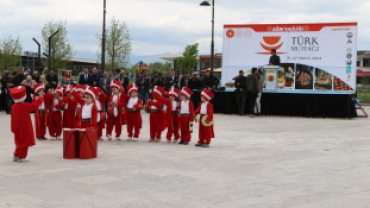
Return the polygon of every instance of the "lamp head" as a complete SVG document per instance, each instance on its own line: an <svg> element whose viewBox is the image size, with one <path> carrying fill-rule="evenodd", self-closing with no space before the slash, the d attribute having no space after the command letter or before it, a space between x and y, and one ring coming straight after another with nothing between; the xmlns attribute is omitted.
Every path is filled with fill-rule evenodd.
<svg viewBox="0 0 370 208"><path fill-rule="evenodd" d="M200 6L211 6L211 4L206 0L205 0L201 2Z"/></svg>

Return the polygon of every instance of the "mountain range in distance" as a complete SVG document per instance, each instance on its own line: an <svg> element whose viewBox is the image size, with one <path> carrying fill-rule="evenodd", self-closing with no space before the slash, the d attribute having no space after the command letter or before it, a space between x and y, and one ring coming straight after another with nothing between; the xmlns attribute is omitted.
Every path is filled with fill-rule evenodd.
<svg viewBox="0 0 370 208"><path fill-rule="evenodd" d="M145 56L141 56L133 54L131 54L130 61L133 65L140 61L140 60L148 64L156 62L161 62L163 63L168 62L168 61L161 59L157 56L162 55L171 55L171 53L166 53L164 54L153 55ZM85 58L89 59L98 60L97 55L96 53L85 51L73 51L75 52L75 56L73 57L81 58ZM180 52L179 54L181 54Z"/></svg>

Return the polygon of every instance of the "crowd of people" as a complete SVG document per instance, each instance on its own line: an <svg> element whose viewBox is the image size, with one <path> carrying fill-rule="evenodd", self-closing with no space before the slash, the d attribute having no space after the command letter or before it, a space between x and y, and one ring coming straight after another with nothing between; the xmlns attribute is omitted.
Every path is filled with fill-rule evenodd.
<svg viewBox="0 0 370 208"><path fill-rule="evenodd" d="M262 69L252 68L251 72L248 76L244 76L244 71L242 70L239 71L239 76L236 77L234 83L236 90L238 106L238 111L240 116L245 115L245 106L248 106L248 112L250 113L250 117L253 118L257 115L261 114L261 100L263 89L264 79L262 75L263 73ZM248 105L245 104L248 97Z"/></svg>
<svg viewBox="0 0 370 208"><path fill-rule="evenodd" d="M18 140L25 135L20 126L19 121L25 112L34 112L35 117L36 137L40 140L46 139L46 129L48 129L51 139L61 139L63 128L85 128L98 131L98 138L102 139L102 129L107 128L106 138L111 141L113 129L115 129L115 138L120 141L122 126L127 125L128 140L138 139L142 121L140 111L144 109L150 116L150 142L159 142L163 131L168 127L167 141L187 145L190 141L195 115L200 114L202 120L207 114L208 116L200 126L199 140L196 146L209 147L210 140L214 137L213 130L213 108L209 101L213 99L213 93L219 84L219 79L207 71L203 79L198 79L195 73L190 78L186 72L180 77L176 75L176 71L172 69L164 78L162 73L155 73L154 76L149 76L148 71L144 70L137 74L135 80L130 80L124 68L115 70L115 74L110 70L102 73L100 69L95 68L90 72L88 68L84 68L78 79L78 83L70 77L70 73L65 73L61 81L54 69L50 69L43 81L37 71L32 74L30 69L19 68L17 72L12 74L7 71L3 72L1 78L1 95L0 99L1 109L12 115L12 131L15 135L15 139ZM15 162L22 162L27 154L28 147L35 144L28 139L27 148L16 143L17 147L13 158ZM199 108L195 111L192 99L194 90L202 90ZM32 126L32 121L26 124ZM27 131L31 130L27 127Z"/></svg>
<svg viewBox="0 0 370 208"><path fill-rule="evenodd" d="M194 91L184 86L181 91L171 84L176 80L173 76L167 92L162 87L154 86L151 93L152 100L146 99L144 105L138 97L142 88L134 83L129 84L126 89L122 85L120 74L110 82L110 89L112 93L109 97L98 87L80 85L74 86L69 84L65 87L56 87L53 93L51 89L46 90L43 84L39 83L32 88L36 95L32 95L31 103L26 102L26 86L20 86L12 88L10 93L15 103L11 111L11 130L14 134L16 147L13 158L13 162L27 162L28 147L35 145L33 127L29 114L34 110L36 135L39 140L46 140L46 127L48 129L51 139L62 139L63 129L76 129L96 132L96 139L102 140L102 130L106 127L106 138L112 141L113 129L115 129L115 138L121 141L122 126L126 125L128 141L138 140L142 126L141 110L144 109L150 113L150 142L160 142L162 133L167 128L167 143L176 143L187 146L191 140L191 135L193 131L193 122L198 120L196 115L200 115L199 134L199 140L195 147L209 147L211 140L214 136L213 125L213 107L210 102L214 97L213 93L206 88L200 93L201 103L195 111L193 103L189 100ZM80 82L87 85L101 83L85 73L81 75ZM136 81L144 85L146 80L140 79ZM107 114L103 109L104 104L107 104Z"/></svg>

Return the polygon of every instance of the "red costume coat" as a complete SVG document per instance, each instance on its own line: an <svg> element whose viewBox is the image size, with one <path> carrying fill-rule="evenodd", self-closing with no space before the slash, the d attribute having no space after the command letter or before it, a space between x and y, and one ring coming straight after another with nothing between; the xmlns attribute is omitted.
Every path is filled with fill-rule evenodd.
<svg viewBox="0 0 370 208"><path fill-rule="evenodd" d="M92 127L95 131L96 130L98 129L97 120L97 114L98 112L94 102L91 111L90 123L83 123L81 120L81 126L82 128L86 128L87 130ZM81 109L83 109L83 107L85 104L85 102L81 97L76 91L73 91L72 95L73 95L77 102L82 106Z"/></svg>
<svg viewBox="0 0 370 208"><path fill-rule="evenodd" d="M189 115L188 117L184 117L180 115L179 120L180 120L180 124L183 125L181 124L183 121L187 121L188 123L194 121L194 106L192 102L192 101L189 100ZM181 103L182 103L180 100L180 110L181 108ZM193 132L192 130L191 133Z"/></svg>
<svg viewBox="0 0 370 208"><path fill-rule="evenodd" d="M137 109L137 112L135 117L137 117L137 121L135 127L139 128L140 130L142 127L142 119L140 110L141 110L143 106L141 101L139 98L138 101L136 105L134 105L134 108ZM126 107L125 110L124 115L125 113L126 122L128 122L127 116L128 116L127 110L127 106L126 108L128 101L132 98L126 94L125 91L122 91L121 94L120 99L118 104L123 106ZM132 114L134 113L129 113Z"/></svg>
<svg viewBox="0 0 370 208"><path fill-rule="evenodd" d="M153 100L155 101L147 101L147 105L151 107L152 106L156 107L159 112L160 113L152 113L150 114L151 118L153 115L153 119L150 119L154 121L155 122L151 122L151 124L158 125L159 123L160 127L160 132L164 131L167 127L168 125L167 121L168 121L166 112L164 112L162 106L162 102L158 100Z"/></svg>
<svg viewBox="0 0 370 208"><path fill-rule="evenodd" d="M125 125L126 123L126 116L125 111L122 110L122 108L126 106L125 103L125 97L121 94L118 95L117 103L118 111L118 115L121 116L120 121L121 125ZM112 95L114 94L110 95L107 104L108 102L108 107L109 105L113 100L114 95ZM126 93L125 95L127 96Z"/></svg>
<svg viewBox="0 0 370 208"><path fill-rule="evenodd" d="M44 105L44 114L40 114L39 111L38 107L37 109L34 113L35 123L36 135L38 131L39 133L40 134L36 136L38 137L45 136L45 132L46 128L48 125L48 111L46 101L42 103L38 106Z"/></svg>
<svg viewBox="0 0 370 208"><path fill-rule="evenodd" d="M55 95L48 93L47 92L44 96L44 100L45 102L49 102L48 117L48 125L50 128L50 122L52 117L51 115L53 112L53 108L54 106L57 110L61 110L63 106L63 102L59 100L58 104L55 107L54 104L54 100L53 102L54 96Z"/></svg>
<svg viewBox="0 0 370 208"><path fill-rule="evenodd" d="M211 138L214 138L214 127L213 125L209 126L204 126L201 122L202 117L206 115L201 115L199 125L199 143L204 144L202 143L206 143L209 144ZM207 104L207 121L213 121L213 116L214 112L212 104L209 101ZM195 116L201 113L201 111L202 103L197 109L195 112ZM202 141L205 140L207 141Z"/></svg>
<svg viewBox="0 0 370 208"><path fill-rule="evenodd" d="M77 102L75 98L71 99L71 97L63 97L63 102L66 104L68 104L68 109L64 111L63 116L63 120L65 125L62 126L65 128L76 128L76 122L75 115L77 106Z"/></svg>
<svg viewBox="0 0 370 208"><path fill-rule="evenodd" d="M31 119L30 112L35 111L37 110L44 100L42 97L41 97L36 100L34 99L32 103L23 102L19 103L15 103L12 107L11 112L11 130L14 134L15 143L17 147L24 148L35 145L35 140L32 123Z"/></svg>

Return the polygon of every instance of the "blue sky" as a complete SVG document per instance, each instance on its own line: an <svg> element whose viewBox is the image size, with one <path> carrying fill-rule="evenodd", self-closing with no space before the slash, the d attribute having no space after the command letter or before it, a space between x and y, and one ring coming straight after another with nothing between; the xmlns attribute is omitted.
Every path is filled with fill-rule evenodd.
<svg viewBox="0 0 370 208"><path fill-rule="evenodd" d="M199 7L200 0L107 0L107 21L108 25L113 16L127 24L131 33L133 54L143 56L163 54L167 53L179 54L187 44L200 43L200 53L206 54L210 52L211 22L211 7ZM222 52L222 33L224 24L291 23L338 22L359 22L358 49L370 49L370 18L367 17L370 10L370 1L358 0L312 0L308 1L304 0L266 0L262 1L250 0L216 0L215 11L215 48L218 52ZM67 20L68 39L76 51L84 51L96 54L98 48L95 33L101 33L102 27L102 10L103 0L0 0L0 40L6 35L19 36L25 51L36 51L37 47L32 38L41 39L41 29L48 20Z"/></svg>

